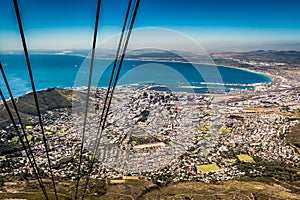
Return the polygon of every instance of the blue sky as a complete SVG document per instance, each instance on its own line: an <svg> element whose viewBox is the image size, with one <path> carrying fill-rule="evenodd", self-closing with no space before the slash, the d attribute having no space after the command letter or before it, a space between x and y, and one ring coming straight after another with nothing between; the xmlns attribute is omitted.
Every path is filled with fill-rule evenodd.
<svg viewBox="0 0 300 200"><path fill-rule="evenodd" d="M291 45L300 43L300 1L296 0L277 0L271 1L253 0L249 1L235 0L141 0L141 2L135 25L136 28L151 27L167 28L181 32L198 41L208 50L232 48L240 49L245 48L259 48L265 46L275 45L274 48L279 45ZM90 48L92 39L96 3L96 0L19 0L19 5L29 49L58 49L81 48ZM120 31L127 5L128 0L102 0L100 22L99 43L114 34L116 34ZM12 0L0 0L0 49L17 49L21 47L15 16L13 8ZM165 40L166 38L151 37L151 34L144 37L154 42Z"/></svg>

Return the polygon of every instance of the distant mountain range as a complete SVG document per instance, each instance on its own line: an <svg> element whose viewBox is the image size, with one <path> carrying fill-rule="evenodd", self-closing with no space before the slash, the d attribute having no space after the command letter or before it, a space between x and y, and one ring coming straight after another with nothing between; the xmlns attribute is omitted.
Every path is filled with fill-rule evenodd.
<svg viewBox="0 0 300 200"><path fill-rule="evenodd" d="M256 50L258 51L242 52L230 52L218 53L212 54L213 56L226 57L230 57L236 59L247 61L256 60L254 61L269 62L274 62L290 64L295 64L300 65L300 52L298 51L282 51L266 50L268 51L262 50Z"/></svg>

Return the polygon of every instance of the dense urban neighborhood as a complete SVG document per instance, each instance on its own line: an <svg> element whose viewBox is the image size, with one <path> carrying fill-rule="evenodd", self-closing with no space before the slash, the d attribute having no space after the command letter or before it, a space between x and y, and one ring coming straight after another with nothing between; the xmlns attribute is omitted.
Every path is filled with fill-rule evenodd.
<svg viewBox="0 0 300 200"><path fill-rule="evenodd" d="M253 61L242 61L235 58L222 58L237 62L251 65L250 71L256 66L255 70L268 76L273 80L269 83L253 84L253 89L231 89L228 93L218 94L205 94L157 90L165 87L161 85L136 85L118 86L114 94L104 129L99 128L106 88L93 88L90 98L88 117L86 131L82 142L83 116L83 103L74 103L72 108L59 108L48 110L43 113L43 120L45 132L50 151L54 177L60 180L76 180L78 176L77 171L80 154L80 146L83 141L84 149L82 168L84 172L82 176L88 175L88 167L92 160L96 159L91 175L92 179L108 179L112 181L122 180L126 177L136 177L148 180L160 186L187 181L198 181L212 183L240 178L245 176L254 177L268 176L279 180L290 181L298 181L298 189L300 176L300 164L299 145L287 139L291 129L299 124L300 112L300 80L299 73L290 73L288 69L281 70L280 66L285 66L285 63L270 63L277 66L280 70L264 69L269 66L264 63ZM34 177L31 166L21 148L17 151L2 151L0 157L0 172L1 180L30 179ZM49 168L37 117L31 117L26 126L26 133L35 157L37 165L44 177L49 176ZM0 130L0 139L1 143L19 146L19 141L26 139L16 136L13 125L8 125ZM73 94L73 99L78 99L86 94L86 88L72 88ZM257 70L258 66L265 71Z"/></svg>

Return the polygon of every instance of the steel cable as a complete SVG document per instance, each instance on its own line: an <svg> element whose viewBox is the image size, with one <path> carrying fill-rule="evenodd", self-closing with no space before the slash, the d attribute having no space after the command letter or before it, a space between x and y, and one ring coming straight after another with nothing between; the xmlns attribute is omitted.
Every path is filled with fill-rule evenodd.
<svg viewBox="0 0 300 200"><path fill-rule="evenodd" d="M27 65L29 75L32 89L34 97L36 107L37 111L38 118L41 129L42 136L43 138L43 142L45 147L48 164L49 170L51 177L52 182L55 194L55 196L56 200L58 200L56 188L54 179L53 172L51 165L51 162L49 154L49 148L47 142L46 136L45 135L44 130L41 113L40 110L34 81L31 66L28 51L27 47L26 42L25 36L21 19L20 13L17 0L13 0L16 16L17 20L23 48Z"/></svg>
<svg viewBox="0 0 300 200"><path fill-rule="evenodd" d="M23 140L22 141L22 137L18 134L27 157L33 169L35 175L44 194L46 199L48 199L46 191L40 174L38 170L38 167L28 140L26 132L23 124L15 101L12 93L6 76L2 65L0 61L0 67L1 73L3 78L12 103L14 109L18 120L22 130L25 140L26 143L28 147L29 153L27 150ZM14 120L10 114L10 110L8 110L8 114L9 113L12 122L14 125L15 121ZM17 127L15 127L17 133L19 133L19 131ZM6 108L6 109L10 109L8 108L10 107ZM3 102L5 99L3 100L2 98Z"/></svg>
<svg viewBox="0 0 300 200"><path fill-rule="evenodd" d="M101 3L101 0L97 0L96 16L94 30L93 43L92 48L91 59L89 75L88 82L88 86L87 95L85 103L84 123L83 125L82 140L80 150L80 154L78 170L76 186L75 193L75 199L77 199L79 183L80 180L81 168L83 154L84 140L86 130L86 126L88 110L88 106L89 102L90 92L92 77L94 62L95 52L97 37L99 20Z"/></svg>

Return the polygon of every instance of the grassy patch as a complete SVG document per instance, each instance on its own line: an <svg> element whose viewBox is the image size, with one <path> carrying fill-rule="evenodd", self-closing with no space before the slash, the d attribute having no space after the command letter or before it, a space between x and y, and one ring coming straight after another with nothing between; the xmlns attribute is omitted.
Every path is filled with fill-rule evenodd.
<svg viewBox="0 0 300 200"><path fill-rule="evenodd" d="M33 138L33 136L31 135L27 135L27 139L29 143ZM24 142L26 142L26 138L24 136L23 141Z"/></svg>
<svg viewBox="0 0 300 200"><path fill-rule="evenodd" d="M14 136L12 139L13 142L18 142L19 140L19 136Z"/></svg>
<svg viewBox="0 0 300 200"><path fill-rule="evenodd" d="M157 137L162 137L162 134L160 133L154 135Z"/></svg>
<svg viewBox="0 0 300 200"><path fill-rule="evenodd" d="M197 170L202 172L203 173L207 173L221 170L222 169L215 164L205 164L207 165L202 165L196 166Z"/></svg>
<svg viewBox="0 0 300 200"><path fill-rule="evenodd" d="M254 161L252 157L246 154L240 154L236 156L239 158L238 159L242 162L253 162Z"/></svg>
<svg viewBox="0 0 300 200"><path fill-rule="evenodd" d="M230 128L222 128L219 130L223 133L231 133L232 131L232 129Z"/></svg>
<svg viewBox="0 0 300 200"><path fill-rule="evenodd" d="M52 132L48 131L45 131L45 134L48 135L52 135Z"/></svg>
<svg viewBox="0 0 300 200"><path fill-rule="evenodd" d="M211 126L210 126L206 125L208 126L199 127L199 130L202 131L207 131L211 129Z"/></svg>
<svg viewBox="0 0 300 200"><path fill-rule="evenodd" d="M67 132L60 132L59 134L63 136L70 134Z"/></svg>

